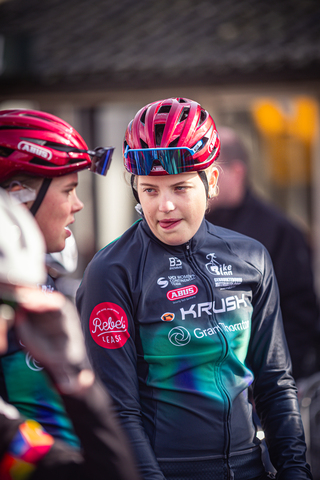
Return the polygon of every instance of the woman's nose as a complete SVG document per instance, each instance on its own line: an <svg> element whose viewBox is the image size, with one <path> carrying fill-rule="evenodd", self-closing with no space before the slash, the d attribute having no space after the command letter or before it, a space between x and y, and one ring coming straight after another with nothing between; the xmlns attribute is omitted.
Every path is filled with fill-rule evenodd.
<svg viewBox="0 0 320 480"><path fill-rule="evenodd" d="M175 208L174 204L172 200L166 196L164 196L160 199L159 210L162 212L169 212L175 209Z"/></svg>
<svg viewBox="0 0 320 480"><path fill-rule="evenodd" d="M78 194L74 193L73 206L73 212L77 212L83 209L84 205L80 200L77 195Z"/></svg>

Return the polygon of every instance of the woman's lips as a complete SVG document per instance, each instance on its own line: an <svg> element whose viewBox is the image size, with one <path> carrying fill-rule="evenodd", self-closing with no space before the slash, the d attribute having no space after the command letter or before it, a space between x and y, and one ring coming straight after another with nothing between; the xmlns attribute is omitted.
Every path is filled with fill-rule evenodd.
<svg viewBox="0 0 320 480"><path fill-rule="evenodd" d="M159 224L161 228L168 230L177 226L181 221L181 219L169 219L167 220L163 220L159 221Z"/></svg>

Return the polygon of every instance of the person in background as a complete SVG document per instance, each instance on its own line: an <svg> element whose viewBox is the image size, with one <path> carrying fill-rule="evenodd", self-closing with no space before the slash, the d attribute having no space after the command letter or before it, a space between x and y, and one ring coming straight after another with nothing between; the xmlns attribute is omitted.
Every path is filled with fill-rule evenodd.
<svg viewBox="0 0 320 480"><path fill-rule="evenodd" d="M119 416L132 444L143 480L261 480L274 477L265 468L248 398L248 389L252 384L255 403L266 437L271 459L279 480L305 480L313 478L305 458L306 448L295 383L291 375L291 363L283 329L277 284L269 254L262 244L253 239L211 224L204 219L208 197L216 195L218 171L213 162L218 158L220 145L218 132L210 114L195 101L179 97L153 102L140 109L127 128L123 145L123 157L126 170L130 173L133 193L138 201L141 218L116 240L98 252L88 266L76 296L89 357L92 365L114 399Z"/></svg>
<svg viewBox="0 0 320 480"><path fill-rule="evenodd" d="M2 230L0 236L0 353L5 353L8 347L7 332L14 325L24 346L45 369L56 388L81 442L82 447L80 451L61 441L53 438L36 420L21 416L14 406L5 403L0 396L0 480L67 480L71 479L84 480L139 480L128 441L114 416L110 397L95 377L87 359L79 319L74 305L59 293L55 291L48 297L36 285L45 281L46 273L44 262L45 254L45 245L37 224L27 210L21 206L14 205L5 191L0 188L0 221Z"/></svg>
<svg viewBox="0 0 320 480"><path fill-rule="evenodd" d="M219 195L210 201L206 219L213 224L239 232L260 241L267 249L271 257L278 283L280 294L280 302L285 332L292 361L293 375L296 381L304 377L308 377L318 369L317 358L319 347L319 307L314 285L311 252L306 235L276 208L261 198L252 189L249 179L249 153L239 134L229 127L221 127L219 131L221 142L221 151L218 163L222 169L219 178Z"/></svg>
<svg viewBox="0 0 320 480"><path fill-rule="evenodd" d="M79 171L89 169L97 173L106 174L111 161L112 149L99 148L93 151L89 150L84 140L75 129L62 119L48 113L34 110L11 109L0 111L0 187L4 188L13 200L24 205L33 215L44 237L47 253L58 252L64 249L66 240L71 234L69 227L75 220L75 215L84 207L78 198L76 192ZM16 406L20 413L39 422L50 434L75 446L79 446L79 442L59 396L40 364L22 347L20 339L13 328L9 333L9 348L0 358L0 394L4 400ZM49 276L39 288L48 296L56 289L53 279ZM31 269L28 273L32 275Z"/></svg>

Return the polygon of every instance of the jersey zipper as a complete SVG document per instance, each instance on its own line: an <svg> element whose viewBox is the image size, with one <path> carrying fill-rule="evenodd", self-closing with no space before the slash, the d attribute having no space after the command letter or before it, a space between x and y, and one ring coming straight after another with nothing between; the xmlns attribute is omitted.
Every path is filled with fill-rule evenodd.
<svg viewBox="0 0 320 480"><path fill-rule="evenodd" d="M228 480L234 480L234 475L229 464L230 444L230 436L231 438L230 428L231 399L220 378L219 382L221 391L225 395L227 402L227 439L226 446L227 466ZM188 262L203 280L206 285L211 296L211 300L213 301L214 295L212 286L207 277L194 260L191 253L190 240L186 244L186 257ZM225 349L222 357L219 363L221 365L223 361L228 355L229 347L226 336L223 332L218 330L218 334L222 337ZM213 318L216 325L219 325L215 313L212 311Z"/></svg>

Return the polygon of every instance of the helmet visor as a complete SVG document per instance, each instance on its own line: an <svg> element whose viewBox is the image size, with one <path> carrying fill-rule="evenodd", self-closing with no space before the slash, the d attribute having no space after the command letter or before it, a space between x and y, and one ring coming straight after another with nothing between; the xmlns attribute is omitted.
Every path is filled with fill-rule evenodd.
<svg viewBox="0 0 320 480"><path fill-rule="evenodd" d="M101 175L105 176L111 164L112 157L114 149L114 147L98 147L91 151L86 152L91 156L91 163L90 170L95 173Z"/></svg>
<svg viewBox="0 0 320 480"><path fill-rule="evenodd" d="M135 175L149 175L151 171L155 173L163 168L168 174L177 174L201 169L201 165L195 162L193 156L197 150L192 150L186 147L158 148L131 149L127 146L124 155L124 161L126 170Z"/></svg>

